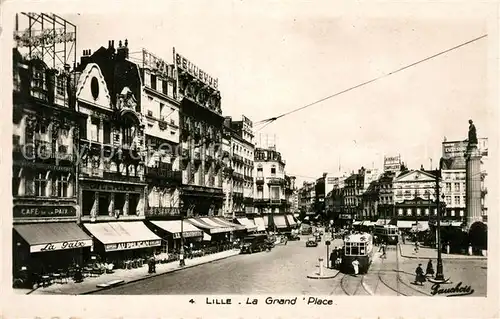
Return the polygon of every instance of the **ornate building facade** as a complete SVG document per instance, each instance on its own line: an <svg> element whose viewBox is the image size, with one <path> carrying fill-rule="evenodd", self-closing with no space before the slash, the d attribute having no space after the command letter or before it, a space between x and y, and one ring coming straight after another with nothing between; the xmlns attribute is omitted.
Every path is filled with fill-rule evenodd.
<svg viewBox="0 0 500 319"><path fill-rule="evenodd" d="M46 272L51 265L55 267L81 261L82 253L89 253L92 242L91 238L82 231L76 223L79 210L77 199L77 173L79 126L82 119L75 109L74 79L67 64L60 69L47 65L42 59L23 57L16 47L13 51L13 168L12 184L13 206L13 266L14 278L20 269L26 269L30 272L37 273Z"/></svg>
<svg viewBox="0 0 500 319"><path fill-rule="evenodd" d="M177 98L180 103L180 151L180 168L182 172L182 188L181 192L180 209L188 216L198 215L205 216L222 214L224 195L222 188L223 184L222 139L223 123L224 119L222 115L220 90L219 92L217 81L195 66L188 60L174 50L174 62L177 75Z"/></svg>

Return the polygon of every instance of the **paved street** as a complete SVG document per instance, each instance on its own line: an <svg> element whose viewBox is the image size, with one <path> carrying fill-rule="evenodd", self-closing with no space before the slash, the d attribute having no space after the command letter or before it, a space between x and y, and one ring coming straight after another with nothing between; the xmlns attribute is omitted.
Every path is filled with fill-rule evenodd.
<svg viewBox="0 0 500 319"><path fill-rule="evenodd" d="M98 294L261 294L298 294L341 295L422 296L430 295L432 283L427 282L422 286L413 286L414 271L419 262L425 267L427 260L410 259L396 256L396 250L389 250L386 259L380 259L377 253L368 274L356 277L340 274L332 279L308 279L307 275L315 271L318 257L326 257L326 249L323 240L317 248L305 248L305 237L300 241L290 242L285 246L278 246L270 252L257 253L250 255L240 255L189 269L98 292ZM461 281L463 286L471 286L474 292L471 296L486 296L486 260L445 260L444 265L445 274L454 283L441 288L451 288Z"/></svg>

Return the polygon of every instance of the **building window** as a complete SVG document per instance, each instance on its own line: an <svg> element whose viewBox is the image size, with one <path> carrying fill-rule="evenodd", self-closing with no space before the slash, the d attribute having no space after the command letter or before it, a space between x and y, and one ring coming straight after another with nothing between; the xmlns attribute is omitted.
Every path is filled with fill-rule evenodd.
<svg viewBox="0 0 500 319"><path fill-rule="evenodd" d="M428 217L429 213L429 208L426 208L425 211L425 215L427 215Z"/></svg>
<svg viewBox="0 0 500 319"><path fill-rule="evenodd" d="M462 199L465 206L466 203L466 196L463 196Z"/></svg>
<svg viewBox="0 0 500 319"><path fill-rule="evenodd" d="M90 133L90 139L93 141L99 141L99 119L92 118L94 119L91 120Z"/></svg>
<svg viewBox="0 0 500 319"><path fill-rule="evenodd" d="M416 211L417 216L420 216L421 214L421 209L419 208L417 208Z"/></svg>
<svg viewBox="0 0 500 319"><path fill-rule="evenodd" d="M56 86L56 91L57 95L64 96L65 96L65 87L66 87L65 83L65 79L63 76L59 76L57 77Z"/></svg>
<svg viewBox="0 0 500 319"><path fill-rule="evenodd" d="M434 215L437 215L437 208L434 208Z"/></svg>
<svg viewBox="0 0 500 319"><path fill-rule="evenodd" d="M34 183L35 189L35 196L46 197L47 195L47 184L48 182L47 177L47 173L38 173L35 177Z"/></svg>
<svg viewBox="0 0 500 319"><path fill-rule="evenodd" d="M400 208L398 210L398 215L402 216L403 214L403 210L404 209Z"/></svg>
<svg viewBox="0 0 500 319"><path fill-rule="evenodd" d="M62 197L68 197L68 188L69 176L67 175L61 175L57 176L54 176L52 183L53 183L53 187L54 191L53 196Z"/></svg>
<svg viewBox="0 0 500 319"><path fill-rule="evenodd" d="M445 199L445 201L447 205L451 205L451 196L446 196Z"/></svg>
<svg viewBox="0 0 500 319"><path fill-rule="evenodd" d="M36 88L43 89L45 89L45 76L44 72L40 70L34 69L33 71L32 86Z"/></svg>
<svg viewBox="0 0 500 319"><path fill-rule="evenodd" d="M411 208L407 208L407 216L411 216L412 214L412 209Z"/></svg>
<svg viewBox="0 0 500 319"><path fill-rule="evenodd" d="M20 170L22 169L18 168L13 168L12 185L12 192L13 196L17 196L19 191L19 187L20 185L21 179L19 176Z"/></svg>
<svg viewBox="0 0 500 319"><path fill-rule="evenodd" d="M454 183L454 188L455 192L460 192L460 183Z"/></svg>
<svg viewBox="0 0 500 319"><path fill-rule="evenodd" d="M154 90L158 89L157 88L157 79L156 75L153 75L152 73L151 78L151 88Z"/></svg>
<svg viewBox="0 0 500 319"><path fill-rule="evenodd" d="M445 184L446 186L446 192L449 192L447 193L451 192L451 183L447 183Z"/></svg>
<svg viewBox="0 0 500 319"><path fill-rule="evenodd" d="M274 166L272 167L271 168L271 176L277 175L276 174L276 167Z"/></svg>
<svg viewBox="0 0 500 319"><path fill-rule="evenodd" d="M460 201L460 196L455 196L454 201L455 199L455 205L460 205L461 204Z"/></svg>
<svg viewBox="0 0 500 319"><path fill-rule="evenodd" d="M451 216L454 217L455 215L455 211L453 210L451 210Z"/></svg>
<svg viewBox="0 0 500 319"><path fill-rule="evenodd" d="M464 215L464 211L462 210L460 210L460 217L463 217Z"/></svg>

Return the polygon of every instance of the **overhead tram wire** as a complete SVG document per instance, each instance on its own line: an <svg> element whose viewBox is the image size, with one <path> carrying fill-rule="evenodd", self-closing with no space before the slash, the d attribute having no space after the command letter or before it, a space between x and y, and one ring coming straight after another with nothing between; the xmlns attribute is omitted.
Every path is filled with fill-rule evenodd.
<svg viewBox="0 0 500 319"><path fill-rule="evenodd" d="M397 73L437 57L457 49L475 42L488 36L488 33L483 35L475 38L466 42L460 44L453 47L430 56L415 62L407 65L396 70L382 75L372 79L336 93L306 105L274 117L269 118L256 123L266 123L266 125L259 130L281 118L304 109L332 98L355 89L359 88L374 82L381 79Z"/></svg>

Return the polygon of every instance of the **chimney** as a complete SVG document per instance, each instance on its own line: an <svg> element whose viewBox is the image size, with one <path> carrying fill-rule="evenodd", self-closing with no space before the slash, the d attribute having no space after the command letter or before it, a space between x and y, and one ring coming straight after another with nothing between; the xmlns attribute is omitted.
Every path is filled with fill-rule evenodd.
<svg viewBox="0 0 500 319"><path fill-rule="evenodd" d="M85 49L84 51L83 49L83 53L81 59L81 64L85 66L86 64L90 62L90 55L91 51L89 49Z"/></svg>
<svg viewBox="0 0 500 319"><path fill-rule="evenodd" d="M424 171L424 168L422 164L421 165L420 170L423 171Z"/></svg>
<svg viewBox="0 0 500 319"><path fill-rule="evenodd" d="M124 60L129 58L128 40L125 40L125 44L123 47L122 42L120 39L119 44L119 46L117 50L117 55L120 60Z"/></svg>

